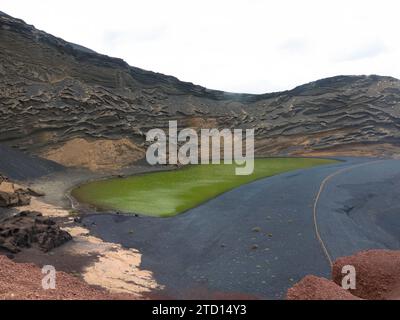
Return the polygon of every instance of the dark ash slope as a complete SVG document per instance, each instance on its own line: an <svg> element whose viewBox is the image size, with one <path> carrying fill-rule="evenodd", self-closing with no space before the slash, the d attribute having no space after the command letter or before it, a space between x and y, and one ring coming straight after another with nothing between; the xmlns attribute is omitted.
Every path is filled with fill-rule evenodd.
<svg viewBox="0 0 400 320"><path fill-rule="evenodd" d="M64 170L64 167L54 162L34 156L32 156L18 150L15 150L9 147L0 144L0 173L4 174L8 177L14 180L29 180L34 179L59 171Z"/></svg>

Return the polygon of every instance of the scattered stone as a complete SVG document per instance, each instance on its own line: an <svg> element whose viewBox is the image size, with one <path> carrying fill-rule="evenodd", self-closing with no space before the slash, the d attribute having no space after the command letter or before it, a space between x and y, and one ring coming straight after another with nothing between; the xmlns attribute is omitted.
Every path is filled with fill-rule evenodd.
<svg viewBox="0 0 400 320"><path fill-rule="evenodd" d="M0 174L0 207L5 207L22 206L30 204L30 196L28 191L24 189L20 186L11 182L8 178Z"/></svg>
<svg viewBox="0 0 400 320"><path fill-rule="evenodd" d="M30 197L27 195L22 191L16 191L12 193L2 192L0 192L0 207L12 207L29 205L30 201Z"/></svg>
<svg viewBox="0 0 400 320"><path fill-rule="evenodd" d="M260 247L256 244L255 244L254 245L253 244L251 248L252 250L256 250Z"/></svg>
<svg viewBox="0 0 400 320"><path fill-rule="evenodd" d="M0 181L0 207L12 207L29 205L31 198L28 191L17 185L9 181L7 177L1 176Z"/></svg>
<svg viewBox="0 0 400 320"><path fill-rule="evenodd" d="M259 227L255 227L251 230L254 232L261 232L261 228Z"/></svg>
<svg viewBox="0 0 400 320"><path fill-rule="evenodd" d="M14 216L2 220L0 224L0 247L12 253L18 253L24 248L29 248L36 244L42 251L47 252L67 242L72 239L71 235L58 227L54 220L42 216L40 212L24 211Z"/></svg>
<svg viewBox="0 0 400 320"><path fill-rule="evenodd" d="M75 223L81 223L82 222L82 218L80 217L75 217L74 220Z"/></svg>
<svg viewBox="0 0 400 320"><path fill-rule="evenodd" d="M36 197L41 197L45 196L45 193L41 191L35 190L31 188L28 187L27 190L29 194L30 195Z"/></svg>

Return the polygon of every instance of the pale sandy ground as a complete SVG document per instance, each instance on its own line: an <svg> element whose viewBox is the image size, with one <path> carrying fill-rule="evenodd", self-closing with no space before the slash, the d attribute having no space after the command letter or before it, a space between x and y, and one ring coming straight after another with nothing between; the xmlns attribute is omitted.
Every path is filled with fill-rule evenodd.
<svg viewBox="0 0 400 320"><path fill-rule="evenodd" d="M78 167L87 168L91 170L110 170L123 168L144 157L145 151L128 139L110 140L98 140L90 141L81 138L77 138L68 141L63 145L55 149L48 150L40 155L49 160L51 160L68 167Z"/></svg>

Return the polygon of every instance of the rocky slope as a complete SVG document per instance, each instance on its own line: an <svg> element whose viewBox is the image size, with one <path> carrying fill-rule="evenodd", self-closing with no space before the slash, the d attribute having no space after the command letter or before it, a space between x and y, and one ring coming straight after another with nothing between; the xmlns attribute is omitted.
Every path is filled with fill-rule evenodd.
<svg viewBox="0 0 400 320"><path fill-rule="evenodd" d="M0 117L2 124L0 131L0 142L41 155L67 165L81 165L89 167L91 162L101 163L100 168L113 164L117 165L121 154L125 155L122 166L131 158L135 160L143 156L144 133L154 127L165 128L169 120L177 119L180 126L231 128L254 128L256 133L256 147L258 154L324 154L329 153L352 154L393 154L397 152L400 133L400 81L391 77L369 76L340 76L321 80L301 86L289 91L262 95L236 94L212 90L181 81L173 77L131 67L122 60L102 55L70 43L38 30L22 21L0 13ZM88 151L79 163L64 159L71 149L82 149L81 138L90 144L95 143L96 155ZM112 150L107 159L97 159L103 150Z"/></svg>

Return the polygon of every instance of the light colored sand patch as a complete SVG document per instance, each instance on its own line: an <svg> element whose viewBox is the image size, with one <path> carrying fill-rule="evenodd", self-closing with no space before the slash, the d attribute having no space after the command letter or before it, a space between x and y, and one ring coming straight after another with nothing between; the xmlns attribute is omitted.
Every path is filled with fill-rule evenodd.
<svg viewBox="0 0 400 320"><path fill-rule="evenodd" d="M35 211L39 212L43 214L43 216L54 217L65 217L69 216L69 212L65 209L54 206L55 205L48 204L35 197L32 197L31 200L30 205L19 207L17 208L21 211Z"/></svg>
<svg viewBox="0 0 400 320"><path fill-rule="evenodd" d="M127 166L144 157L145 153L143 149L134 144L133 142L126 138L115 140L110 140L102 139L90 141L81 138L77 138L66 142L65 144L57 148L45 151L41 156L48 159L56 162L68 167L83 167L94 171L99 170L115 170Z"/></svg>
<svg viewBox="0 0 400 320"><path fill-rule="evenodd" d="M127 293L134 294L139 296L154 289L162 289L153 278L151 271L140 269L141 260L141 256L140 252L134 249L124 249L121 245L112 243L105 242L96 237L88 235L88 230L81 227L76 227L68 228L63 229L67 231L74 237L75 244L68 249L70 253L78 255L85 255L94 254L98 255L98 261L86 267L82 275L85 281L92 285L97 285L106 288L112 292L119 293Z"/></svg>
<svg viewBox="0 0 400 320"><path fill-rule="evenodd" d="M218 127L218 123L216 119L214 118L205 118L197 117L193 117L191 118L185 119L185 126L191 127L197 130L202 129L209 129L216 128Z"/></svg>
<svg viewBox="0 0 400 320"><path fill-rule="evenodd" d="M23 187L17 184L6 181L2 181L4 182L0 183L0 192L11 193L11 194L16 192L17 190L22 189L23 189Z"/></svg>
<svg viewBox="0 0 400 320"><path fill-rule="evenodd" d="M64 253L81 256L94 255L98 257L97 261L85 267L81 277L89 284L103 287L111 292L118 293L129 293L141 298L143 294L149 292L154 289L163 289L154 279L151 271L140 269L141 259L141 255L139 251L135 249L125 249L121 245L107 242L105 242L101 239L90 235L89 230L81 226L74 225L72 220L61 228L70 233L73 237L73 242L71 242L61 248ZM69 216L69 211L46 203L37 198L32 197L30 205L17 208L22 211L29 210L41 212L44 216L55 217L65 217Z"/></svg>

